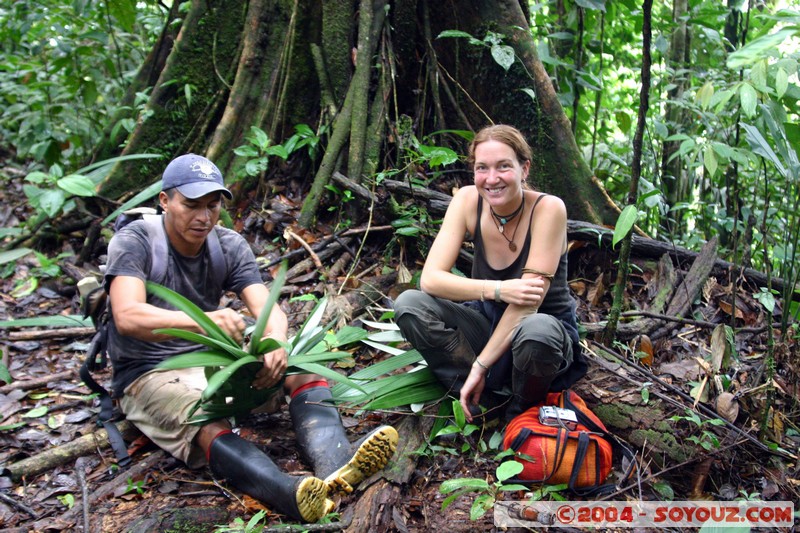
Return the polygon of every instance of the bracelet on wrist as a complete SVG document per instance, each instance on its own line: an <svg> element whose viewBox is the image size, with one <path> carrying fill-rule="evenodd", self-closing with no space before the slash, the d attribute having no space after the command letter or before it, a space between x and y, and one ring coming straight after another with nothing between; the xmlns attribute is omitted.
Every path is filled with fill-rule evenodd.
<svg viewBox="0 0 800 533"><path fill-rule="evenodd" d="M485 301L485 292L486 280L483 280L480 297L480 301L483 302Z"/></svg>
<svg viewBox="0 0 800 533"><path fill-rule="evenodd" d="M489 369L489 367L484 364L476 357L476 358L474 361L474 363L478 365L481 368L488 371Z"/></svg>
<svg viewBox="0 0 800 533"><path fill-rule="evenodd" d="M500 291L501 291L501 281L497 280L495 285L494 294L494 298L495 302L500 303L502 303Z"/></svg>

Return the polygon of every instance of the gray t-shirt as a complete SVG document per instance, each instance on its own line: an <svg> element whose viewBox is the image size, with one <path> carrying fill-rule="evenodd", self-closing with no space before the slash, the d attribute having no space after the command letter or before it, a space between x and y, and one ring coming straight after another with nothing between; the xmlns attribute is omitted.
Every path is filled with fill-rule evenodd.
<svg viewBox="0 0 800 533"><path fill-rule="evenodd" d="M226 265L224 279L216 279L210 261L207 243L196 257L184 257L169 244L169 257L164 279L161 284L186 297L204 311L217 310L224 291L232 291L239 294L248 286L263 283L252 251L243 237L234 231L219 227L216 228ZM152 369L163 360L171 356L196 350L199 346L184 340L176 338L160 342L151 342L120 334L115 327L113 313L109 313L108 350L114 371L112 387L114 397L121 397L126 387L142 374ZM111 240L108 250L108 262L103 285L107 291L114 276L131 276L146 281L151 268L151 248L146 227L143 221L135 221L122 228ZM170 310L175 308L158 298L148 293L147 303Z"/></svg>

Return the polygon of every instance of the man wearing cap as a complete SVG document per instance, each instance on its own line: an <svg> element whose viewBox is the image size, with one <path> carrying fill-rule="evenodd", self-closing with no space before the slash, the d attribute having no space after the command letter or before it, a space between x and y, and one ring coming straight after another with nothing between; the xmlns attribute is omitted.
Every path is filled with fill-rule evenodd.
<svg viewBox="0 0 800 533"><path fill-rule="evenodd" d="M397 432L388 425L371 432L353 452L336 409L330 405L331 394L325 379L316 375L294 375L285 377L284 390L291 397L290 413L302 455L314 469L314 476L291 476L281 471L261 449L233 433L227 421L215 421L202 426L184 424L188 414L207 384L203 369L163 370L155 367L167 357L197 350L198 346L183 340L151 333L158 328L178 328L201 332L195 322L185 314L146 292L145 285L152 265L150 235L144 220L131 222L116 233L110 242L104 284L110 298L108 351L114 368L113 393L126 417L156 444L193 468L209 464L214 475L227 478L232 485L294 519L316 522L335 507L329 496L335 491L351 491L354 485L384 467L396 449ZM171 161L163 173L159 204L168 247L167 269L159 283L190 299L229 335L240 342L246 325L242 317L230 308L218 308L223 291L236 292L252 314L258 317L270 294L262 281L255 258L243 236L217 225L223 198L232 199L218 168L205 157L188 153ZM268 388L281 380L287 367L286 352L280 349L263 355L264 364L251 385L257 388ZM271 311L264 335L286 342L288 320L277 304ZM224 277L212 263L214 256L209 250L209 234L217 240L224 260Z"/></svg>

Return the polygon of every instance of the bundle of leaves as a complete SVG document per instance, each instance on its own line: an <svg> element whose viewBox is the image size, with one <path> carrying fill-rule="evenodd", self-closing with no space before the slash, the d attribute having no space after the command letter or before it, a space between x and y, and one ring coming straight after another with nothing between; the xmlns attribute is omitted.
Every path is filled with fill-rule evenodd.
<svg viewBox="0 0 800 533"><path fill-rule="evenodd" d="M216 419L245 416L253 409L263 404L283 387L283 380L270 388L256 389L251 386L258 370L263 366L262 355L283 347L288 354L288 367L285 375L313 373L338 382L363 392L362 388L344 375L324 365L350 355L346 352L328 352L323 341L328 328L320 325L326 306L326 299L321 299L295 336L285 342L262 337L272 309L279 297L285 278L285 265L276 277L266 303L252 328L245 337L241 345L234 340L193 303L181 295L163 286L150 282L146 283L147 291L187 314L206 334L201 334L181 329L170 328L154 330L156 333L174 336L205 347L200 350L175 356L164 361L158 366L165 369L204 368L208 384L197 403L189 412L187 423L200 425Z"/></svg>

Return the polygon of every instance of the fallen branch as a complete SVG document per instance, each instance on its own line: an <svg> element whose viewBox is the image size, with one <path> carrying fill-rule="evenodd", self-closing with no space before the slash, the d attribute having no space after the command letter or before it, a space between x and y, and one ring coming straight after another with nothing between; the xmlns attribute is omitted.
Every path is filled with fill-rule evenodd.
<svg viewBox="0 0 800 533"><path fill-rule="evenodd" d="M674 291L670 302L664 314L681 320L688 312L695 297L702 288L713 266L716 256L716 238L712 238L703 248L703 251L698 255L682 282ZM628 339L641 334L647 334L654 340L668 333L672 326L664 326L665 322L660 320L644 319L620 324L617 329L617 337ZM598 333L606 327L603 321L596 323L583 325L588 333Z"/></svg>
<svg viewBox="0 0 800 533"><path fill-rule="evenodd" d="M700 254L670 243L649 239L634 235L632 241L633 249L637 257L657 259L666 253L678 263L685 264L694 261ZM592 242L598 245L602 244L605 249L612 249L613 229L581 221L568 220L568 239ZM767 287L770 281L766 274L750 268L744 268L721 259L715 259L711 275L723 278L743 276L758 287ZM771 277L771 287L778 291L783 291L786 282L780 278ZM793 293L794 301L800 301L800 294Z"/></svg>
<svg viewBox="0 0 800 533"><path fill-rule="evenodd" d="M321 262L319 257L305 240L301 237L287 228L285 231L285 236L289 238L286 240L295 240L308 252L316 267L320 270L322 274L325 274L325 269Z"/></svg>
<svg viewBox="0 0 800 533"><path fill-rule="evenodd" d="M69 370L32 379L22 380L18 380L6 385L0 387L0 394L6 394L14 390L28 390L46 386L50 383L52 383L68 379L75 376L75 372L73 370Z"/></svg>
<svg viewBox="0 0 800 533"><path fill-rule="evenodd" d="M22 341L46 339L65 338L81 337L93 335L96 331L94 327L76 327L72 328L58 328L43 330L26 330L9 332L9 340L14 341Z"/></svg>
<svg viewBox="0 0 800 533"><path fill-rule="evenodd" d="M17 509L26 513L35 519L37 516L36 512L31 508L0 491L0 501L1 501Z"/></svg>
<svg viewBox="0 0 800 533"><path fill-rule="evenodd" d="M86 457L79 457L75 463L75 467L77 474L82 500L83 522L85 532L90 532L90 505L88 489L86 482L85 467L86 461Z"/></svg>
<svg viewBox="0 0 800 533"><path fill-rule="evenodd" d="M296 264L289 269L286 274L286 279L290 281L296 277L312 269L316 266L316 261L312 259L308 258ZM319 253L315 259L319 261L327 259L340 251L343 247L343 243L335 242L337 243L332 243ZM347 239L342 242L348 243L349 239Z"/></svg>
<svg viewBox="0 0 800 533"><path fill-rule="evenodd" d="M356 228L340 231L323 239L311 247L313 251L318 253L323 250L332 242L344 237L356 235L366 232L383 231L393 230L394 228L389 225L366 228ZM298 248L287 253L271 261L259 266L260 269L266 269L282 262L307 253L306 248Z"/></svg>
<svg viewBox="0 0 800 533"><path fill-rule="evenodd" d="M9 475L13 480L17 481L24 477L32 477L46 471L65 464L79 457L90 454L96 450L110 447L107 432L102 428L94 432L80 437L63 445L48 449L41 453L4 467L3 475ZM133 438L138 434L138 430L126 420L116 423L124 438L129 439Z"/></svg>

